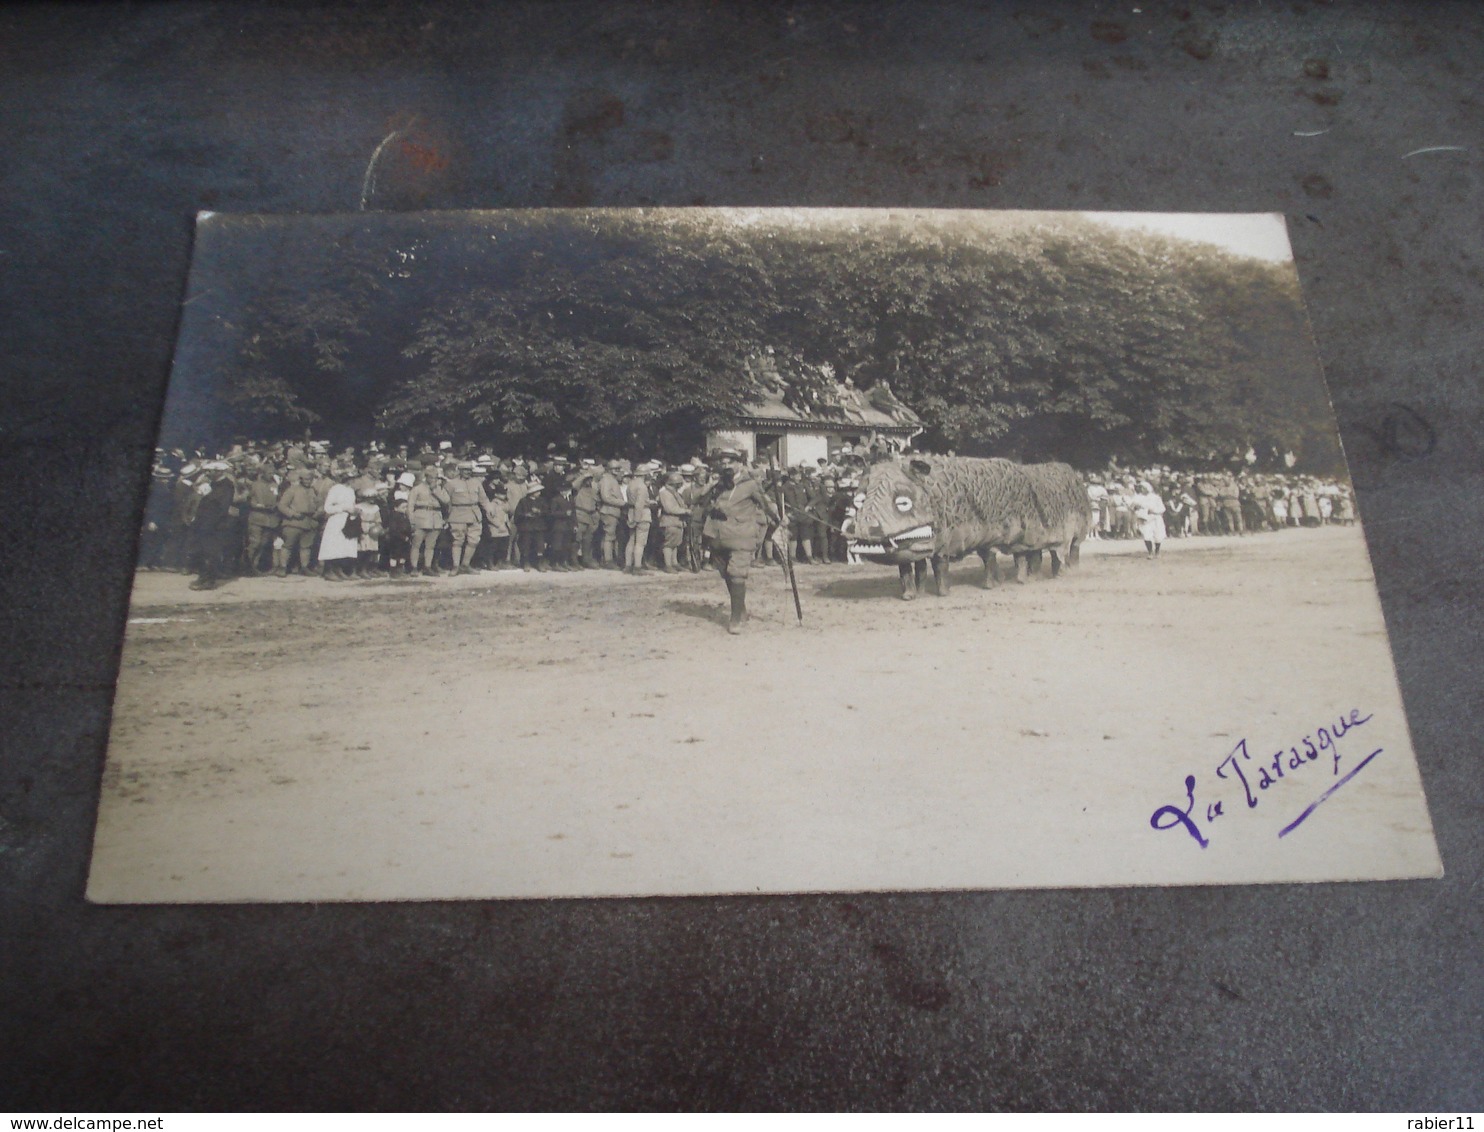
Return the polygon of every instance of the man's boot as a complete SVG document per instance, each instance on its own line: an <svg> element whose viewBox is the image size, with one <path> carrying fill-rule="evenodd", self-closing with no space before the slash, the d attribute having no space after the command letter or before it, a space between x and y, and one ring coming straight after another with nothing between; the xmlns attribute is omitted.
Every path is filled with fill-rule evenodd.
<svg viewBox="0 0 1484 1132"><path fill-rule="evenodd" d="M281 578L287 576L287 555L285 550L281 548L275 548L273 552L273 559L274 567L273 572L276 577Z"/></svg>
<svg viewBox="0 0 1484 1132"><path fill-rule="evenodd" d="M728 628L730 634L736 635L742 633L742 625L747 619L745 604L746 585L744 581L736 580L728 580L727 584L730 597L730 617Z"/></svg>

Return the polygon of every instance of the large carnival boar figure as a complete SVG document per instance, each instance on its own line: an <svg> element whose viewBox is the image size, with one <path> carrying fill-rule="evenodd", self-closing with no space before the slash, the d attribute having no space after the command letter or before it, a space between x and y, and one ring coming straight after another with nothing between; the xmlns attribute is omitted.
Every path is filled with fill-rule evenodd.
<svg viewBox="0 0 1484 1132"><path fill-rule="evenodd" d="M1062 562L1077 563L1080 544L1090 531L1090 505L1081 478L1066 464L1020 465L1007 460L952 457L911 457L878 462L868 469L855 500L855 513L846 530L852 549L867 561L899 565L903 599L910 600L921 590L927 565L931 561L938 595L949 593L949 563L974 551L985 563L983 585L987 588L998 580L995 551L1015 555L1017 582L1024 562L1038 561L1041 551L1051 551L1053 576L1059 574Z"/></svg>

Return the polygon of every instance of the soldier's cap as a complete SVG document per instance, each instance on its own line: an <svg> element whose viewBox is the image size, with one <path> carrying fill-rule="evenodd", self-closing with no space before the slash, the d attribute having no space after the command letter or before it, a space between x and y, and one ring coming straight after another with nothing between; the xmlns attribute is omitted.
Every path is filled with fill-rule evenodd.
<svg viewBox="0 0 1484 1132"><path fill-rule="evenodd" d="M541 491L544 488L542 482L538 479L533 479L527 483L526 488L527 494Z"/></svg>
<svg viewBox="0 0 1484 1132"><path fill-rule="evenodd" d="M457 469L460 471L473 471L475 464L473 461L467 460L462 460L457 463Z"/></svg>
<svg viewBox="0 0 1484 1132"><path fill-rule="evenodd" d="M410 472L404 472L397 478L396 482L403 487L408 487L415 486L417 481L415 475Z"/></svg>
<svg viewBox="0 0 1484 1132"><path fill-rule="evenodd" d="M694 476L696 469L694 465L687 463L680 466L678 472L683 476Z"/></svg>
<svg viewBox="0 0 1484 1132"><path fill-rule="evenodd" d="M709 455L712 460L729 460L740 462L744 460L743 454L738 449L725 448L713 450Z"/></svg>
<svg viewBox="0 0 1484 1132"><path fill-rule="evenodd" d="M598 466L598 462L596 459L584 457L580 462L582 467L589 468Z"/></svg>
<svg viewBox="0 0 1484 1132"><path fill-rule="evenodd" d="M451 441L447 440L439 441L439 452L452 450L453 445Z"/></svg>
<svg viewBox="0 0 1484 1132"><path fill-rule="evenodd" d="M685 477L683 473L677 469L668 473L666 477L667 484L682 484Z"/></svg>

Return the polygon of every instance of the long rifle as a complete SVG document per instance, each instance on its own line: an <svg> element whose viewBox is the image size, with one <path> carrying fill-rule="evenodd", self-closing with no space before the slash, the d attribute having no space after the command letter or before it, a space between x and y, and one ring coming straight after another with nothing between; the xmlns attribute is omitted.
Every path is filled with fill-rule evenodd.
<svg viewBox="0 0 1484 1132"><path fill-rule="evenodd" d="M792 541L788 536L787 515L782 484L778 484L777 493L781 529L784 535L785 545L783 557L783 566L791 588L798 626L802 627L803 621L801 602L792 560Z"/></svg>

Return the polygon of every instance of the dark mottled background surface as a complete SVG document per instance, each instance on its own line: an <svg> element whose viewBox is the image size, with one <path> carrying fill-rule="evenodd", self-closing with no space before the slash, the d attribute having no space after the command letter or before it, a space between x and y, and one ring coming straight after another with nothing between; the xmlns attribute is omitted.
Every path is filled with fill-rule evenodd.
<svg viewBox="0 0 1484 1132"><path fill-rule="evenodd" d="M1130 4L586 4L30 6L0 9L0 333L4 337L0 445L6 483L0 782L0 1106L44 1110L274 1107L1321 1108L1484 1108L1481 846L1481 319L1484 7L1458 3L1140 3ZM1195 890L382 906L97 909L81 901L137 522L198 208L283 212L357 209L371 151L403 128L368 203L382 209L573 205L830 205L1285 211L1353 469L1448 878L1434 882ZM1130 700L1180 701L1181 688L1144 687L1129 673Z"/></svg>

